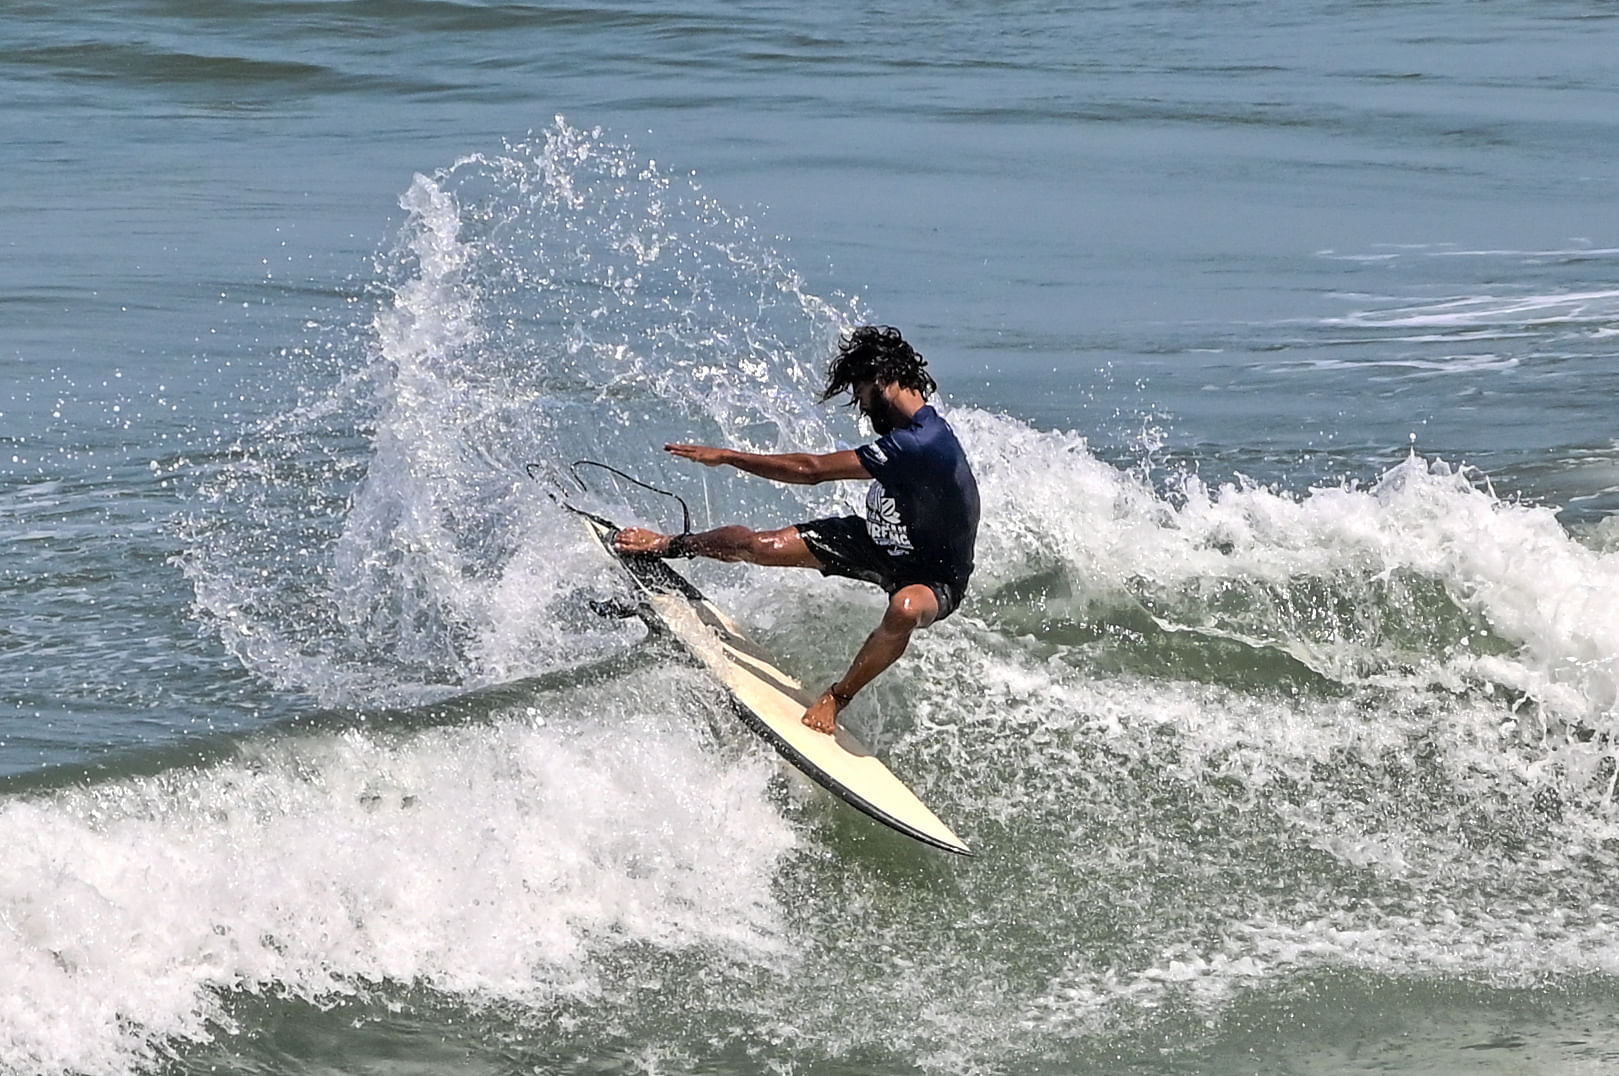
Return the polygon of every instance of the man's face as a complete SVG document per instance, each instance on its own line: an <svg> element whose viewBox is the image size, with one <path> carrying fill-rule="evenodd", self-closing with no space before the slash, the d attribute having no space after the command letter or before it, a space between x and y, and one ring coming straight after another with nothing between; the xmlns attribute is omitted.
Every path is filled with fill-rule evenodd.
<svg viewBox="0 0 1619 1076"><path fill-rule="evenodd" d="M862 414L869 419L876 434L882 437L898 426L892 406L883 394L881 385L872 381L862 381L853 386L854 402Z"/></svg>

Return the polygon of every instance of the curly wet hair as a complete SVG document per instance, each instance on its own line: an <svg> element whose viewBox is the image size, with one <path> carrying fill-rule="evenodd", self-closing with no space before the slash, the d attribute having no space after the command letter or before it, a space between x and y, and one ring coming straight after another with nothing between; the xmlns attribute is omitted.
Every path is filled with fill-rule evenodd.
<svg viewBox="0 0 1619 1076"><path fill-rule="evenodd" d="M926 370L927 362L893 327L868 325L855 328L840 338L838 352L829 362L826 387L821 398L824 402L838 396L864 381L897 385L919 391L926 399L937 390L937 383Z"/></svg>

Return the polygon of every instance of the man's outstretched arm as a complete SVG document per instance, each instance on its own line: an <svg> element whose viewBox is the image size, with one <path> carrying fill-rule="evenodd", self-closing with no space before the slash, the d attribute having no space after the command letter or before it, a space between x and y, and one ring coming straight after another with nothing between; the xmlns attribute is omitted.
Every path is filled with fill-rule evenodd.
<svg viewBox="0 0 1619 1076"><path fill-rule="evenodd" d="M779 454L759 454L709 446L686 444L670 444L665 446L666 452L709 466L730 466L754 475L789 484L817 484L825 481L866 479L871 477L853 449L826 454L795 453Z"/></svg>

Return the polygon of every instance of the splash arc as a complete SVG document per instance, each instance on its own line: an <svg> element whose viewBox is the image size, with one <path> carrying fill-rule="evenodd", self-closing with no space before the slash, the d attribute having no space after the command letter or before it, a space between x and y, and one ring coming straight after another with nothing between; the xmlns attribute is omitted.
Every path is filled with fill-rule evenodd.
<svg viewBox="0 0 1619 1076"><path fill-rule="evenodd" d="M661 558L618 555L611 542L619 528L607 519L568 505L586 523L594 539L628 573L642 604L641 613L678 642L684 650L723 685L736 712L747 726L773 746L784 759L841 800L875 820L930 847L962 855L973 855L968 846L904 783L843 726L831 737L802 725L800 718L814 700L801 683L778 668L762 650L743 635L736 622Z"/></svg>

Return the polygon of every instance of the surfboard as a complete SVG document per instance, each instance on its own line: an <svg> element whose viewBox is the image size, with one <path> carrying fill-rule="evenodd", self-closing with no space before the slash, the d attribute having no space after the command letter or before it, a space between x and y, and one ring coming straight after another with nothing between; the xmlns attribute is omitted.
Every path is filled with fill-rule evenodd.
<svg viewBox="0 0 1619 1076"><path fill-rule="evenodd" d="M814 698L801 683L775 665L761 649L745 637L736 622L661 558L641 555L620 556L611 545L619 528L607 519L568 506L586 522L594 539L629 575L647 614L724 687L735 710L748 727L767 741L788 762L838 798L877 821L930 847L969 856L972 850L914 793L841 724L831 736L809 728L800 719Z"/></svg>

